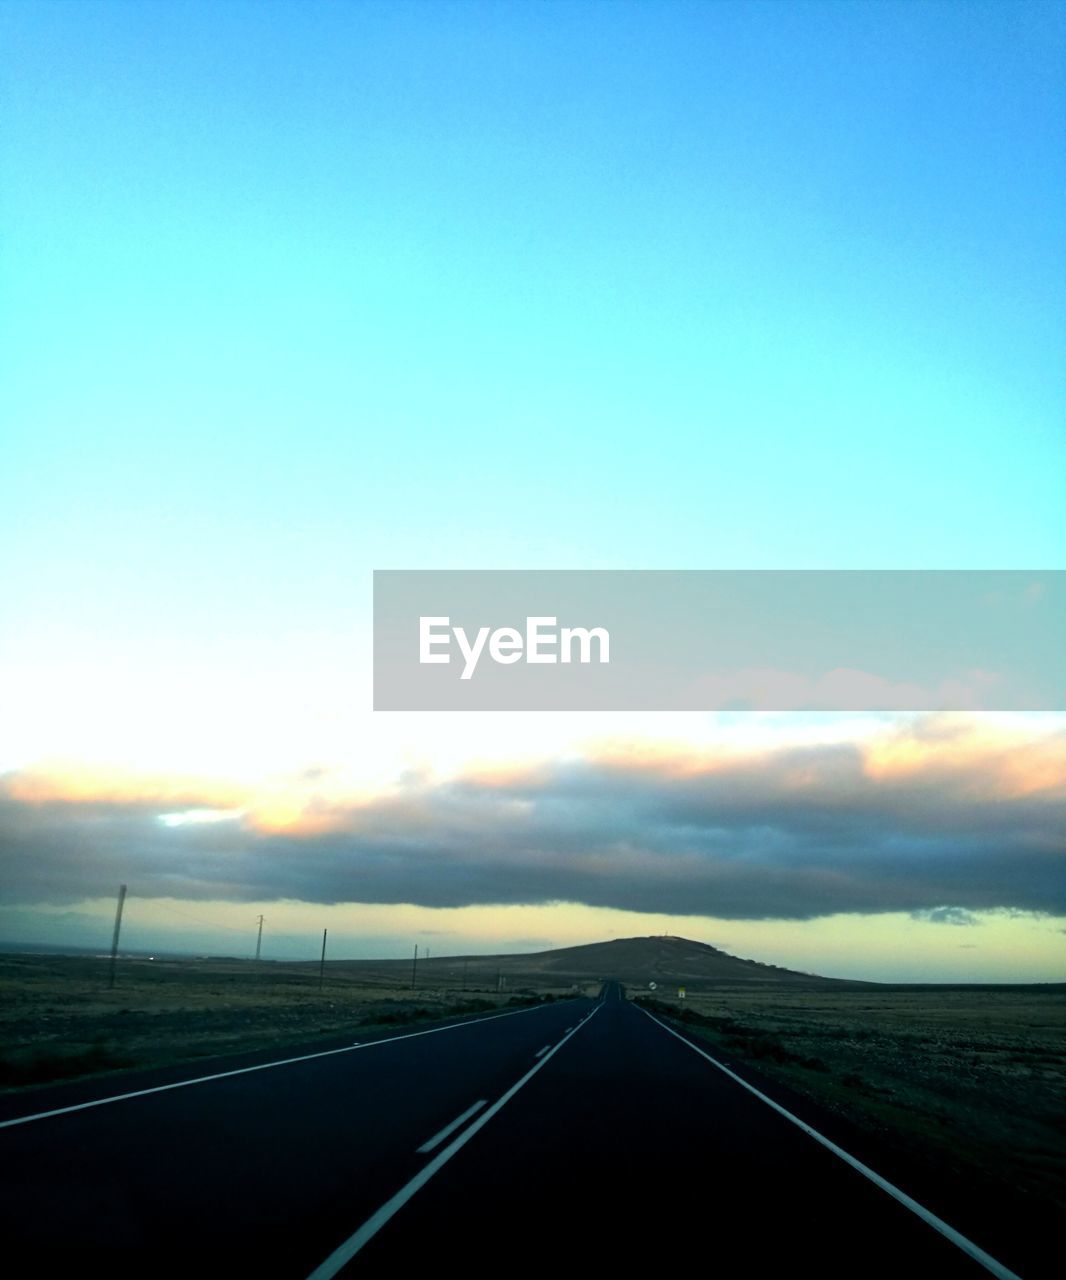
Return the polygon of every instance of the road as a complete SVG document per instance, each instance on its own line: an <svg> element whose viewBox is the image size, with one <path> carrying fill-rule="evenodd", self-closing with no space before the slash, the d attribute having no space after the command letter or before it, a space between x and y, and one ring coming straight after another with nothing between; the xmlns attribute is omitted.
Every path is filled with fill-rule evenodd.
<svg viewBox="0 0 1066 1280"><path fill-rule="evenodd" d="M0 1224L6 1257L22 1257L37 1275L79 1275L89 1262L103 1264L109 1277L273 1277L284 1280L387 1274L448 1261L501 1275L577 1264L637 1269L695 1259L725 1276L778 1276L801 1265L822 1277L987 1277L991 1271L851 1165L715 1066L677 1035L624 999L618 984L607 984L600 1001L573 1000L390 1038L176 1088L181 1071L139 1077L134 1096L94 1106L117 1086L99 1082L7 1100L0 1114L0 1161L4 1182ZM45 1105L78 1109L26 1120Z"/></svg>

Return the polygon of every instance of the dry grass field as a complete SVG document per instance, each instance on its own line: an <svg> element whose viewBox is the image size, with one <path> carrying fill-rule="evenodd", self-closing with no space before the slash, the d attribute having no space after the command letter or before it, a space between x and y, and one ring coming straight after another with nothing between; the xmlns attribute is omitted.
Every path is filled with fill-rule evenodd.
<svg viewBox="0 0 1066 1280"><path fill-rule="evenodd" d="M0 1088L17 1088L95 1073L137 1068L269 1047L302 1044L361 1030L367 1032L494 1009L539 997L575 994L572 988L549 982L520 988L490 966L433 960L420 966L414 989L410 962L328 962L321 987L318 964L255 963L235 960L121 959L114 989L108 987L108 960L93 957L0 955Z"/></svg>
<svg viewBox="0 0 1066 1280"><path fill-rule="evenodd" d="M1066 1210L1066 989L1062 987L894 987L815 990L758 988L737 985L678 996L676 991L638 997L659 1012L681 1020L729 1064L752 1067L902 1151L922 1153L949 1174L1010 1189Z"/></svg>

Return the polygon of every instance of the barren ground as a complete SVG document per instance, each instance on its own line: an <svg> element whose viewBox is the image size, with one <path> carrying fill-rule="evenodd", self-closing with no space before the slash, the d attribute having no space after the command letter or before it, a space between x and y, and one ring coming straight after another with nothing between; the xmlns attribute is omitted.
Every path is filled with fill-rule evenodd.
<svg viewBox="0 0 1066 1280"><path fill-rule="evenodd" d="M321 987L318 964L255 963L235 960L120 960L115 988L108 987L108 961L92 957L0 955L0 1088L11 1089L104 1072L158 1065L266 1047L300 1044L357 1030L369 1031L497 1009L544 996L575 995L573 988L544 985L519 989L505 980L497 991L496 972L452 974L437 960L419 969L417 986L412 988L410 963L328 963Z"/></svg>
<svg viewBox="0 0 1066 1280"><path fill-rule="evenodd" d="M1003 1185L1066 1210L1066 989L1060 987L930 987L813 991L736 987L678 997L655 992L649 1003L658 1012L678 1018L734 1066L748 1065L902 1150L919 1151L951 1173Z"/></svg>

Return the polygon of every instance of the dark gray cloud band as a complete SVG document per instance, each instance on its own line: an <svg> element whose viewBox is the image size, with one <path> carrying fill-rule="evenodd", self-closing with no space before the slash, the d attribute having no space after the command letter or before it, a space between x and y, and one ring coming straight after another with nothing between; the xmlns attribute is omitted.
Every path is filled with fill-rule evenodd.
<svg viewBox="0 0 1066 1280"><path fill-rule="evenodd" d="M870 777L856 745L781 750L755 759L681 768L674 762L645 764L590 760L548 766L508 779L410 780L400 790L372 803L346 808L318 802L325 823L281 832L261 830L248 820L168 827L157 816L174 805L143 797L133 801L21 800L10 776L0 790L0 835L5 902L62 904L111 893L120 880L141 896L258 901L288 898L312 902L414 903L431 907L576 901L603 907L737 919L810 918L840 912L931 911L949 904L961 913L1001 907L1066 915L1066 795L1061 784L1021 793L1002 786L1003 755L882 778ZM1053 744L1055 760L1063 758L1062 740Z"/></svg>

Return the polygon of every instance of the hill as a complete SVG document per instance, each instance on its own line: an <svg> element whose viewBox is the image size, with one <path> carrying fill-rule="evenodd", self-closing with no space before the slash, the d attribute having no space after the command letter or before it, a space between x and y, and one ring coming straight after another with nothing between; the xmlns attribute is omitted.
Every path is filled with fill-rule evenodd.
<svg viewBox="0 0 1066 1280"><path fill-rule="evenodd" d="M428 983L437 969L450 969L460 962L467 966L471 980L499 973L511 988L550 979L555 984L584 983L613 977L634 989L646 988L653 982L662 987L685 986L693 991L720 985L767 983L811 986L869 986L874 984L827 978L736 957L711 945L679 937L663 935L622 939L520 955L445 957L429 961L423 970Z"/></svg>

